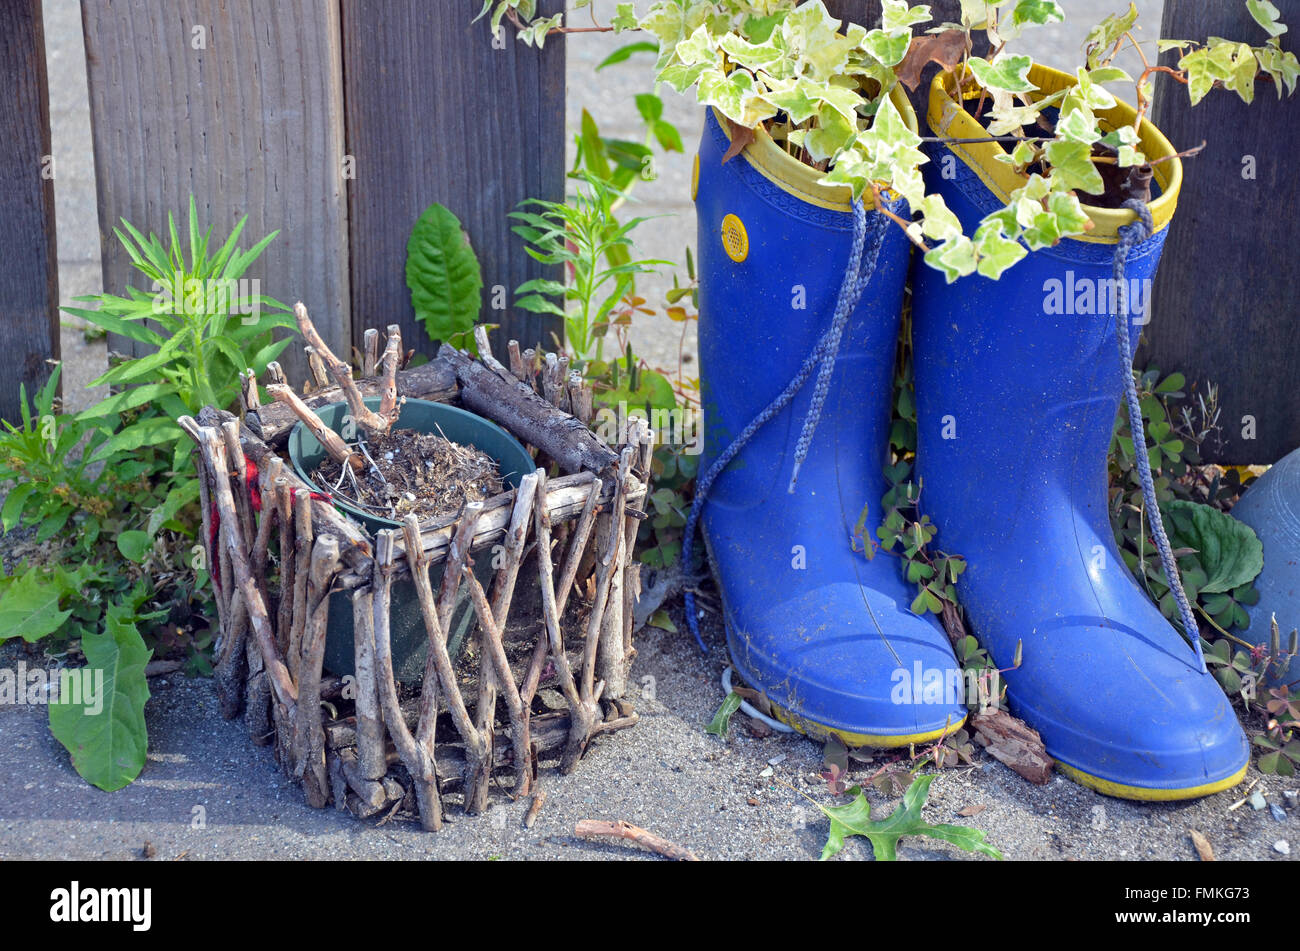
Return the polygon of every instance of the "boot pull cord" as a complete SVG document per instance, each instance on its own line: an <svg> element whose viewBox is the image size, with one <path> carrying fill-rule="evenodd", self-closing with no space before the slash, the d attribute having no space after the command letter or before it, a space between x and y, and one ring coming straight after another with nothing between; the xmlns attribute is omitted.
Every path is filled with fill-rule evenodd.
<svg viewBox="0 0 1300 951"><path fill-rule="evenodd" d="M1116 322L1120 361L1131 432L1144 502L1163 570L1178 607L1185 635L1191 643L1202 673L1207 671L1200 643L1199 629L1182 584L1156 499L1140 405L1132 370L1133 357L1128 330L1128 289L1125 277L1125 268L1130 249L1153 234L1152 218L1146 202L1133 197L1123 202L1123 206L1135 212L1136 220L1119 228L1113 261L1113 274L1116 290Z"/></svg>
<svg viewBox="0 0 1300 951"><path fill-rule="evenodd" d="M809 449L827 393L843 331L874 272L887 218L877 213L872 220L870 249L864 262L864 250L867 245L867 216L864 204L859 200L853 203L854 235L849 257L830 329L822 336L783 391L747 425L697 481L695 494L685 527L680 561L683 577L689 573L697 524L709 491L718 476L760 429L790 403L814 372L820 365L812 399L796 446L793 473L787 491L793 495L799 471ZM702 651L709 652L699 633L694 594L687 589L684 599L688 626Z"/></svg>

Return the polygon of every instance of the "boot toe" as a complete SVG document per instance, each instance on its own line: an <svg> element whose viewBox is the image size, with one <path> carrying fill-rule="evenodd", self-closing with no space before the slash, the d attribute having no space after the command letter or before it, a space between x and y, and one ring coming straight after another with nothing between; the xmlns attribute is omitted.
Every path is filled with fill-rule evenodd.
<svg viewBox="0 0 1300 951"><path fill-rule="evenodd" d="M1100 791L1127 798L1156 800L1192 798L1230 787L1240 780L1249 758L1249 744L1226 695L1212 676L1195 668L1191 651L1166 624L1154 637L1114 623L1104 625L1066 618L1027 648L1021 669L1006 673L1011 710L1039 731L1049 751L1071 778Z"/></svg>
<svg viewBox="0 0 1300 951"><path fill-rule="evenodd" d="M965 718L963 673L941 629L929 618L918 617L891 596L847 581L823 585L790 598L763 603L743 617L728 609L728 639L738 671L780 708L781 718L811 735L834 733L852 746L896 746L925 741L956 729Z"/></svg>

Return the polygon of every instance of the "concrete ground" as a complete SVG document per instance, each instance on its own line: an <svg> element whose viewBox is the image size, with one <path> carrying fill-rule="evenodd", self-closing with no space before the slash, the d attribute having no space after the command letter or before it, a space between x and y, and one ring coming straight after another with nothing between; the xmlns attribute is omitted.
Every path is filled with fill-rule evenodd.
<svg viewBox="0 0 1300 951"><path fill-rule="evenodd" d="M523 805L496 795L489 815L469 819L452 804L447 828L435 836L400 818L383 825L305 806L299 790L279 772L268 749L251 746L240 723L220 720L211 682L174 676L151 681L149 761L139 780L110 795L84 784L47 728L45 709L20 705L0 709L0 858L138 858L148 843L159 860L234 858L350 858L589 859L644 857L628 845L581 842L571 834L578 818L627 819L692 849L703 858L817 858L829 824L796 789L822 804L835 803L820 776L821 747L799 736L753 738L738 714L725 742L703 732L722 696L718 683L726 652L718 630L705 624L711 653L703 656L687 636L647 629L638 638L639 726L597 742L573 775L561 778L550 763L541 778L549 797L532 831L522 828ZM1283 793L1300 790L1300 782L1249 775L1247 782L1279 811L1242 804L1240 789L1182 805L1143 805L1107 799L1058 777L1039 788L981 754L974 766L940 772L924 814L932 822L961 822L987 831L989 842L1014 859L1193 859L1192 830L1205 834L1220 859L1283 859L1278 843L1300 848L1300 818ZM98 230L77 0L45 0L54 136L62 300L99 290ZM585 106L607 134L631 137L639 132L631 97L654 85L645 59L593 75L592 69L621 39L581 35L569 43L569 126L574 129ZM666 215L637 231L643 255L678 260L696 237L686 182L701 114L693 104L665 91L667 114L680 127L688 152L661 161L658 180L638 188L639 214ZM1049 64L1071 62L1088 24L1124 5L1117 0L1067 0L1070 23L1041 30L1024 46ZM83 386L104 367L104 344L85 344L75 330L64 333L66 405L79 409L100 397ZM676 365L679 326L649 318L634 328L634 343L653 363ZM908 859L965 858L966 854L930 840L910 840L900 851ZM0 667L38 660L13 643L0 647ZM1149 38L1159 29L1159 0L1139 2ZM866 842L851 839L844 855L857 860L871 855ZM887 812L897 802L871 792L868 797ZM646 283L649 299L658 301L664 284ZM856 776L869 775L878 764L853 764ZM597 14L604 21L612 4L597 0Z"/></svg>
<svg viewBox="0 0 1300 951"><path fill-rule="evenodd" d="M175 675L151 681L149 759L134 785L105 794L82 781L49 731L44 708L0 706L0 858L131 859L151 843L158 860L364 858L405 859L646 859L647 853L622 843L591 843L573 837L574 824L584 818L628 820L711 859L816 859L830 827L814 803L837 804L820 775L822 746L799 736L752 737L737 713L726 741L703 732L722 696L718 682L726 651L716 627L705 625L710 654L702 655L689 637L648 629L639 635L636 667L638 726L597 741L572 776L559 776L554 763L544 763L540 780L548 796L533 829L523 828L524 802L514 803L498 792L487 815L467 818L454 795L448 801L449 824L438 834L424 833L413 820L361 821L333 810L312 810L274 763L270 749L252 747L241 722L220 719L211 682ZM1250 775L1242 789L1183 804L1140 804L1108 799L1059 777L1036 787L981 753L973 766L944 770L933 783L924 818L978 827L1009 860L1195 859L1191 831L1205 834L1219 859L1283 860L1274 843L1300 851L1300 812L1286 807L1285 790L1300 790L1300 782ZM905 839L899 856L909 860L971 858L953 847L927 839ZM1249 784L1281 812L1235 805ZM864 840L851 839L842 857L866 860L872 851ZM881 818L899 802L871 791L868 795ZM22 648L11 644L0 650L0 666L13 667ZM879 764L851 762L852 775L862 780Z"/></svg>

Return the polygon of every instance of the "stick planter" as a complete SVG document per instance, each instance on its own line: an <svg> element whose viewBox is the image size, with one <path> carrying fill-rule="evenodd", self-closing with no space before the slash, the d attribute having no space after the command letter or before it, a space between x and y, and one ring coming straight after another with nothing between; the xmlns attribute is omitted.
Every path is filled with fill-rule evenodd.
<svg viewBox="0 0 1300 951"><path fill-rule="evenodd" d="M647 496L652 446L644 423L633 425L630 445L611 450L563 407L589 408L592 394L578 383L545 387L544 359L528 374L448 348L420 372L398 370L399 341L389 332L386 352L365 354L365 368L377 376L354 382L334 356L311 341L338 386L308 402L277 381L272 402L262 402L250 374L243 382L242 419L212 407L178 421L198 447L207 564L211 567L220 627L215 678L223 717L244 716L253 743L271 746L282 768L301 783L309 805L345 809L362 818L408 810L430 831L441 827L447 794L456 793L470 814L485 810L493 780L515 798L530 794L540 804L539 763L555 760L563 773L574 770L593 738L635 725L638 715L622 695L633 656L631 599L640 588L631 550ZM421 521L411 514L399 529L370 532L301 479L281 456L294 414L315 431L313 406L329 398L361 401L362 393L385 397L376 417L387 420L405 397L457 403L500 424L533 450L538 465L512 489L445 518ZM390 625L395 581L414 584L429 646L423 678L401 683L394 675ZM351 597L352 673L339 676L324 665L332 598ZM448 652L449 621L456 603L468 597L475 618L463 653ZM471 570L480 560L490 563L492 574ZM377 352L380 333L366 338Z"/></svg>

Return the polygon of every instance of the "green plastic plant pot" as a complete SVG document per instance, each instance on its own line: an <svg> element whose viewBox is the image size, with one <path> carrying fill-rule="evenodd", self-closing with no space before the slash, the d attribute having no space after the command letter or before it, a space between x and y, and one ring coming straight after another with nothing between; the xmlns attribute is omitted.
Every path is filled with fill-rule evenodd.
<svg viewBox="0 0 1300 951"><path fill-rule="evenodd" d="M407 399L393 428L426 433L440 433L453 442L479 449L496 461L504 484L516 489L522 476L536 468L531 456L515 438L492 422L456 407L423 400ZM427 638L414 582L408 577L396 580L392 587L390 638L394 673L399 682L417 681L423 674L427 652ZM342 592L331 595L324 663L326 670L341 676L354 672L353 613L351 593ZM325 456L324 447L300 421L289 434L289 455L296 472L316 490L328 493L329 487L314 482L312 474ZM468 595L462 587L450 621L447 647L453 658L458 654L474 619ZM401 522L373 515L339 500L334 503L373 533L385 529L401 529ZM348 410L346 402L337 402L315 410L326 425L339 433ZM480 559L473 570L485 588L493 576L490 559ZM436 592L443 576L443 565L435 565L429 574ZM367 407L377 409L379 397L366 398Z"/></svg>

